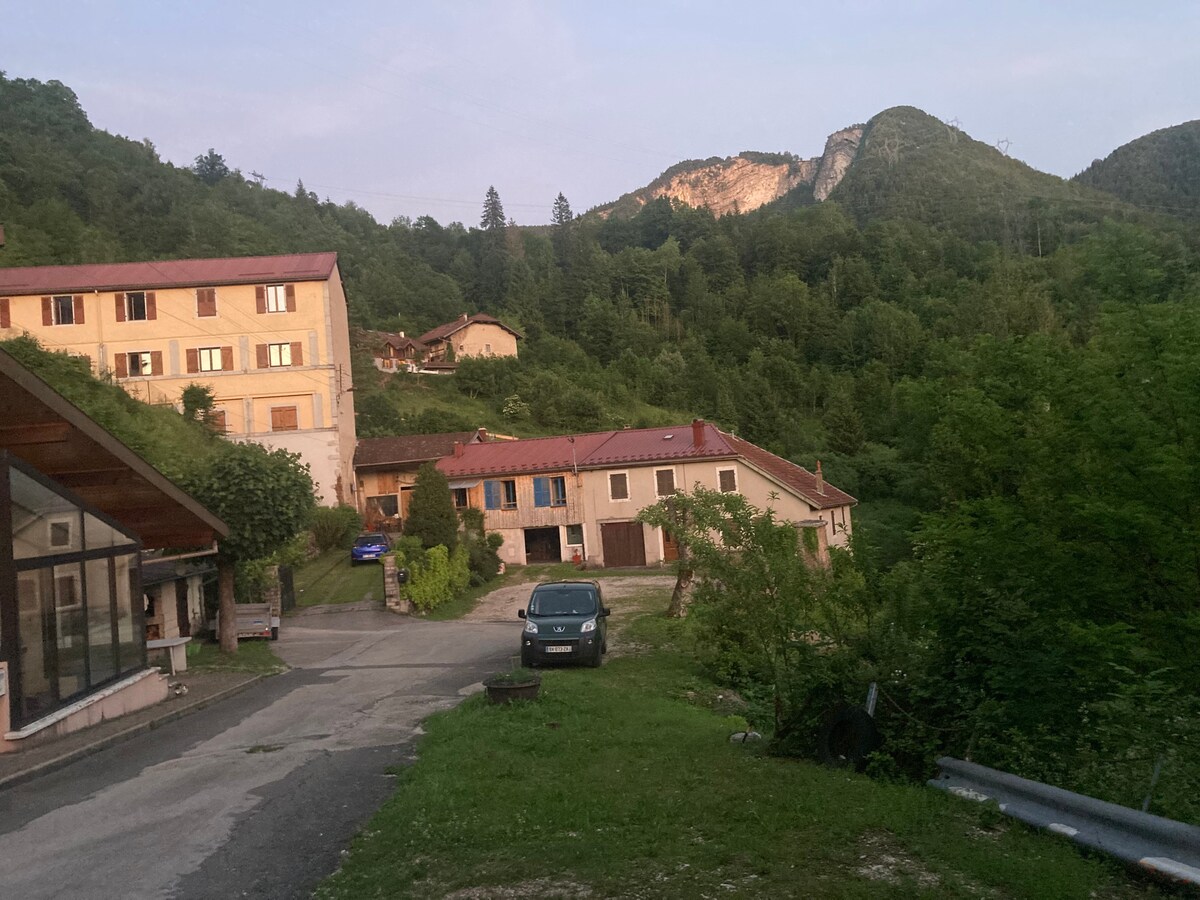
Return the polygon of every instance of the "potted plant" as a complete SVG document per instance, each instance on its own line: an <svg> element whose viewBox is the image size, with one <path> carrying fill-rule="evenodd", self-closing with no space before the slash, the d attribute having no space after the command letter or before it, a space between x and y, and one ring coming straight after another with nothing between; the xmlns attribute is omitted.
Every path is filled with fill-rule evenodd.
<svg viewBox="0 0 1200 900"><path fill-rule="evenodd" d="M489 701L494 704L503 704L518 700L532 700L537 698L541 681L540 675L527 669L520 668L507 672L491 676L483 681Z"/></svg>

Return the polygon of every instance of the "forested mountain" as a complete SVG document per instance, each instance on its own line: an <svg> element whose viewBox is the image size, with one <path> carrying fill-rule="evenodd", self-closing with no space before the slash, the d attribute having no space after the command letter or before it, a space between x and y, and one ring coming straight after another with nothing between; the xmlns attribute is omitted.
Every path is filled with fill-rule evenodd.
<svg viewBox="0 0 1200 900"><path fill-rule="evenodd" d="M1193 219L1200 214L1200 120L1192 121L1155 131L1120 147L1104 159L1095 161L1072 180L1077 183L1109 193L1137 206Z"/></svg>
<svg viewBox="0 0 1200 900"><path fill-rule="evenodd" d="M1037 172L914 109L890 109L866 124L858 154L826 201L790 209L785 198L749 214L721 217L659 198L629 217L575 217L560 196L553 227L526 230L507 223L498 194L489 197L485 227L440 224L429 217L380 225L361 209L263 189L211 157L192 171L163 164L150 147L93 130L69 89L7 78L0 81L0 221L10 227L0 265L331 249L339 251L356 326L416 332L468 310L491 312L528 335L519 360L469 361L434 389L416 378L355 372L361 435L497 424L514 433L595 429L699 414L806 466L821 458L828 479L860 498L844 652L820 686L854 693L874 678L893 701L882 706L895 765L917 776L936 752L948 752L1136 803L1158 753L1168 756L1159 811L1196 819L1200 772L1200 556L1200 259L1194 232L1078 185ZM460 421L447 392L487 421ZM753 672L730 663L724 673L753 683Z"/></svg>

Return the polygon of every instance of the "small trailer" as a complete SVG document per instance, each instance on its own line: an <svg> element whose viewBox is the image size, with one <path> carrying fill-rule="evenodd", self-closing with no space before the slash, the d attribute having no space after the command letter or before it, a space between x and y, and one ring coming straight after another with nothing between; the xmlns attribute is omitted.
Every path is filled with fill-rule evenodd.
<svg viewBox="0 0 1200 900"><path fill-rule="evenodd" d="M271 604L267 603L237 604L237 635L238 639L247 638L266 638L270 640L278 640L280 621L279 616L272 615ZM219 615L218 613L217 629L219 635Z"/></svg>

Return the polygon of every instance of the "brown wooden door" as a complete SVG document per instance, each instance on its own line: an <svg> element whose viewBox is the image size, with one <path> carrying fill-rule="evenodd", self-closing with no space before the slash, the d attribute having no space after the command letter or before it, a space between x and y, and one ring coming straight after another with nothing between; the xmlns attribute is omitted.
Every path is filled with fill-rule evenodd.
<svg viewBox="0 0 1200 900"><path fill-rule="evenodd" d="M601 534L605 567L646 566L645 548L642 524L637 522L620 522L601 524Z"/></svg>
<svg viewBox="0 0 1200 900"><path fill-rule="evenodd" d="M672 562L679 560L679 545L677 540L669 531L663 530L663 558L665 562Z"/></svg>
<svg viewBox="0 0 1200 900"><path fill-rule="evenodd" d="M176 582L176 595L178 630L181 637L191 637L191 624L188 607L188 587L186 581L181 580Z"/></svg>

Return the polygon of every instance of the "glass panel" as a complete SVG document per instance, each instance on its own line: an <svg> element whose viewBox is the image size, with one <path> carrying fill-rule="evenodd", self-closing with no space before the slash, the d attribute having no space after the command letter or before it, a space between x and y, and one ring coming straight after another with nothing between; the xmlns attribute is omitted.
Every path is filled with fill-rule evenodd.
<svg viewBox="0 0 1200 900"><path fill-rule="evenodd" d="M144 650L143 617L145 600L141 594L135 556L115 557L116 610L118 631L118 662L121 673L143 668L144 660Z"/></svg>
<svg viewBox="0 0 1200 900"><path fill-rule="evenodd" d="M54 707L56 700L55 670L53 573L50 568L17 573L19 647L22 699L20 718L22 724L39 717Z"/></svg>
<svg viewBox="0 0 1200 900"><path fill-rule="evenodd" d="M12 503L13 554L15 559L22 559L81 550L80 515L77 507L65 498L50 490L18 470L10 468Z"/></svg>
<svg viewBox="0 0 1200 900"><path fill-rule="evenodd" d="M82 592L82 565L75 563L54 567L56 644L58 651L58 698L66 699L87 689L86 664L86 623Z"/></svg>
<svg viewBox="0 0 1200 900"><path fill-rule="evenodd" d="M134 539L126 535L107 523L87 513L83 513L85 549L106 548L131 545L135 543Z"/></svg>
<svg viewBox="0 0 1200 900"><path fill-rule="evenodd" d="M90 664L90 681L93 686L112 678L116 673L116 660L112 629L111 592L109 578L109 559L86 561L85 569L89 656Z"/></svg>

